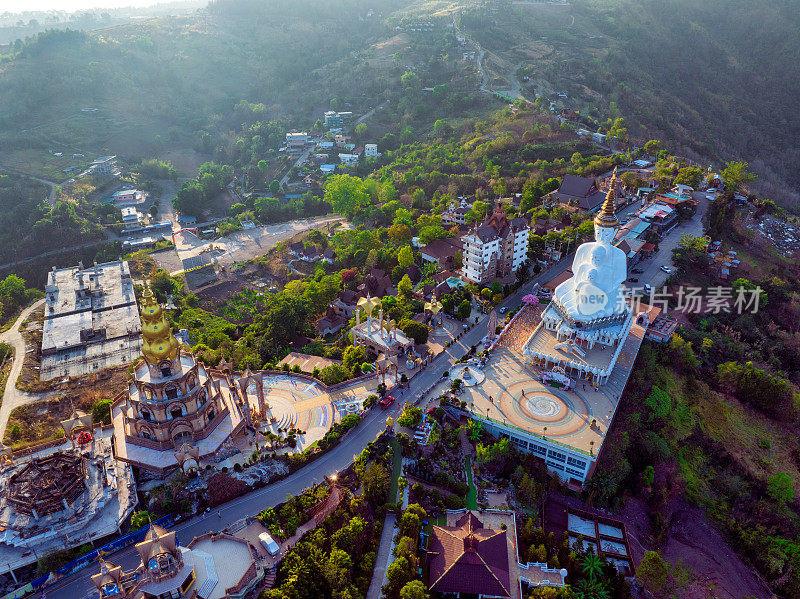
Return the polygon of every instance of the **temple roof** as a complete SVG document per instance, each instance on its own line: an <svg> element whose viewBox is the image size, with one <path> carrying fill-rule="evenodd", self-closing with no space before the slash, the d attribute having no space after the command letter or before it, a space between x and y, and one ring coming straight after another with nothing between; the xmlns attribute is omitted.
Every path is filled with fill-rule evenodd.
<svg viewBox="0 0 800 599"><path fill-rule="evenodd" d="M510 580L506 531L496 531L484 528L482 523L471 511L464 514L456 523L455 527L433 526L429 550L430 560L430 589L442 593L466 593L502 597L510 597Z"/></svg>

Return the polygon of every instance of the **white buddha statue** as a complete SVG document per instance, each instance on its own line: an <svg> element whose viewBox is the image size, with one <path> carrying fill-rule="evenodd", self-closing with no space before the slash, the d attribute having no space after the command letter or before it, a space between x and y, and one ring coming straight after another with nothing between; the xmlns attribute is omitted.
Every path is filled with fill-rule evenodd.
<svg viewBox="0 0 800 599"><path fill-rule="evenodd" d="M572 269L574 276L557 287L553 297L576 322L585 322L622 313L626 310L622 286L627 277L627 269L626 256L622 250L612 245L619 222L615 215L615 195L616 169L615 169L607 196L601 210L594 220L596 241L582 244L576 252Z"/></svg>

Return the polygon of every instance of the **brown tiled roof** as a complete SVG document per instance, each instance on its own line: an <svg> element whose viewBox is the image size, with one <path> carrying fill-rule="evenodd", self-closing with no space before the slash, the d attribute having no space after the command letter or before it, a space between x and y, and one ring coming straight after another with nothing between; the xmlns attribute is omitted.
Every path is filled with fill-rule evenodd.
<svg viewBox="0 0 800 599"><path fill-rule="evenodd" d="M430 590L442 593L459 593L480 594L501 597L510 597L510 580L506 531L496 531L484 528L482 523L472 512L468 512L457 521L456 527L433 527L429 549L430 571Z"/></svg>
<svg viewBox="0 0 800 599"><path fill-rule="evenodd" d="M439 261L444 267L444 262L448 261L448 259L452 259L456 251L462 250L463 244L460 238L448 238L444 239L436 239L419 251Z"/></svg>
<svg viewBox="0 0 800 599"><path fill-rule="evenodd" d="M340 292L338 297L344 304L349 305L355 306L359 298L359 294L351 290L345 289Z"/></svg>

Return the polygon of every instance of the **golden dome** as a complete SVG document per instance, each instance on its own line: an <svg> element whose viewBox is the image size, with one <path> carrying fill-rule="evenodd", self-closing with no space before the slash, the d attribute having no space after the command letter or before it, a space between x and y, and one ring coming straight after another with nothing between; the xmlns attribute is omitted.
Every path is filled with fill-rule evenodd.
<svg viewBox="0 0 800 599"><path fill-rule="evenodd" d="M142 335L143 340L142 347L142 354L149 363L154 364L166 360L172 360L178 355L179 343L172 333L172 330L160 306L156 301L150 288L146 285L142 298L141 305Z"/></svg>
<svg viewBox="0 0 800 599"><path fill-rule="evenodd" d="M595 225L602 227L617 227L620 223L615 215L616 207L616 190L617 168L615 167L605 201L600 211L594 220Z"/></svg>

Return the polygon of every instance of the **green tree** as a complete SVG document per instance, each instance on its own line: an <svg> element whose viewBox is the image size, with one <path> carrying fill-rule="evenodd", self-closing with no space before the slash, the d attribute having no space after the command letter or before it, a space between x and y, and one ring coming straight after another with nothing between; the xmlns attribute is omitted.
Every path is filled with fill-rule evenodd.
<svg viewBox="0 0 800 599"><path fill-rule="evenodd" d="M594 581L598 579L602 576L602 569L605 561L593 552L589 552L581 561L581 570L588 577L590 581Z"/></svg>
<svg viewBox="0 0 800 599"><path fill-rule="evenodd" d="M660 593L664 591L666 587L668 575L668 568L666 563L658 552L654 551L646 551L636 571L636 578L646 587L650 590L656 593Z"/></svg>
<svg viewBox="0 0 800 599"><path fill-rule="evenodd" d="M444 138L449 137L452 132L451 126L444 120L439 119L435 121L433 129L434 136L437 138Z"/></svg>
<svg viewBox="0 0 800 599"><path fill-rule="evenodd" d="M330 202L335 211L351 219L369 205L370 201L370 197L365 187L363 180L354 176L345 174L343 175L334 175L329 178L325 186L325 200Z"/></svg>
<svg viewBox="0 0 800 599"><path fill-rule="evenodd" d="M348 585L352 575L352 560L349 554L345 551L334 547L331 551L323 567L323 574L326 580L332 589L339 589Z"/></svg>
<svg viewBox="0 0 800 599"><path fill-rule="evenodd" d="M273 179L270 183L269 185L269 189L270 193L274 195L280 192L280 183L277 179Z"/></svg>
<svg viewBox="0 0 800 599"><path fill-rule="evenodd" d="M366 123L362 122L357 125L356 126L354 130L355 135L359 138L363 138L366 135L367 131L367 127Z"/></svg>
<svg viewBox="0 0 800 599"><path fill-rule="evenodd" d="M388 471L383 465L372 461L365 471L362 482L366 499L375 505L383 503L386 499L390 480Z"/></svg>
<svg viewBox="0 0 800 599"><path fill-rule="evenodd" d="M136 530L153 522L156 518L149 512L145 510L140 511L135 511L131 516L131 529Z"/></svg>
<svg viewBox="0 0 800 599"><path fill-rule="evenodd" d="M404 268L408 268L412 264L414 263L414 259L413 252L410 246L406 245L399 250L397 256L399 265Z"/></svg>
<svg viewBox="0 0 800 599"><path fill-rule="evenodd" d="M398 297L406 301L412 297L413 291L413 287L409 277L406 273L401 279L398 284L397 288L398 292Z"/></svg>
<svg viewBox="0 0 800 599"><path fill-rule="evenodd" d="M695 189L699 187L702 177L703 171L698 167L685 167L680 170L674 181L676 185L680 184L687 185Z"/></svg>
<svg viewBox="0 0 800 599"><path fill-rule="evenodd" d="M644 144L644 149L648 156L656 157L661 148L661 142L658 140L651 140Z"/></svg>
<svg viewBox="0 0 800 599"><path fill-rule="evenodd" d="M401 330L410 338L413 339L416 345L420 345L427 342L429 334L429 330L427 326L421 323L411 320L405 320L400 323Z"/></svg>
<svg viewBox="0 0 800 599"><path fill-rule="evenodd" d="M111 399L103 399L96 402L92 405L92 415L93 423L97 424L101 423L106 425L111 424Z"/></svg>
<svg viewBox="0 0 800 599"><path fill-rule="evenodd" d="M326 367L321 371L320 376L321 380L327 385L337 384L350 378L350 371L345 366L338 364L333 364Z"/></svg>
<svg viewBox="0 0 800 599"><path fill-rule="evenodd" d="M722 173L722 178L726 185L730 186L734 191L738 190L741 185L754 179L757 176L749 171L749 164L746 162L728 162Z"/></svg>
<svg viewBox="0 0 800 599"><path fill-rule="evenodd" d="M346 348L343 354L343 364L348 370L352 371L355 365L359 365L366 361L366 352L363 346L351 346Z"/></svg>
<svg viewBox="0 0 800 599"><path fill-rule="evenodd" d="M416 73L412 72L405 72L401 77L401 83L404 89L409 90L421 90L422 84L420 77Z"/></svg>
<svg viewBox="0 0 800 599"><path fill-rule="evenodd" d="M430 599L430 595L426 586L421 580L412 580L404 585L400 591L400 599Z"/></svg>
<svg viewBox="0 0 800 599"><path fill-rule="evenodd" d="M463 320L469 317L471 313L471 304L469 300L465 299L461 303L458 308L457 313L457 317Z"/></svg>
<svg viewBox="0 0 800 599"><path fill-rule="evenodd" d="M399 597L399 590L403 588L411 579L411 568L408 559L401 557L394 560L389 566L386 571L386 578L387 582L383 588L385 597Z"/></svg>
<svg viewBox="0 0 800 599"><path fill-rule="evenodd" d="M422 243L426 245L437 239L445 238L449 236L448 232L441 226L435 225L437 226L426 226L419 230L418 235Z"/></svg>

